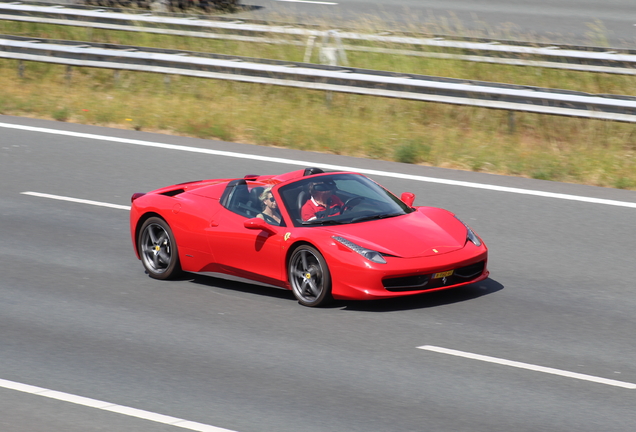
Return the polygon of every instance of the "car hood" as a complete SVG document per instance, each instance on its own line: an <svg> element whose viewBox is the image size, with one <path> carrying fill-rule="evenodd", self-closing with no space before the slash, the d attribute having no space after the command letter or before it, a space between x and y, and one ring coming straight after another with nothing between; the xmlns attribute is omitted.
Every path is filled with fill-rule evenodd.
<svg viewBox="0 0 636 432"><path fill-rule="evenodd" d="M463 248L466 242L467 231L464 225L449 212L435 208L419 208L414 212L406 215L389 218L346 225L332 226L325 228L332 235L341 236L361 246L387 254L405 258L432 256L450 252Z"/></svg>

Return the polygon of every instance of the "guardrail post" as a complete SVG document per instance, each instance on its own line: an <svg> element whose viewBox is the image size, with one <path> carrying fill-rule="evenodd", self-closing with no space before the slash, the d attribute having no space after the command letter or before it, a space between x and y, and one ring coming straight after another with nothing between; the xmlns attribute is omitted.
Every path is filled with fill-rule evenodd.
<svg viewBox="0 0 636 432"><path fill-rule="evenodd" d="M316 36L313 36L313 35L308 38L307 45L304 57L304 63L310 63L313 50L313 49L315 45Z"/></svg>
<svg viewBox="0 0 636 432"><path fill-rule="evenodd" d="M320 63L332 66L336 66L340 64L348 65L347 57L339 35L336 30L329 30L323 37L320 47ZM326 100L328 108L331 104L333 96L333 91L326 91Z"/></svg>
<svg viewBox="0 0 636 432"><path fill-rule="evenodd" d="M65 78L67 82L67 84L70 84L72 76L72 67L69 65L67 65L65 74Z"/></svg>
<svg viewBox="0 0 636 432"><path fill-rule="evenodd" d="M320 63L335 66L340 64L344 65L348 65L348 60L339 35L336 30L329 30L323 37L320 50Z"/></svg>
<svg viewBox="0 0 636 432"><path fill-rule="evenodd" d="M169 1L167 0L155 0L150 2L150 9L152 12L156 12L165 13L169 12Z"/></svg>
<svg viewBox="0 0 636 432"><path fill-rule="evenodd" d="M19 59L18 64L18 74L20 78L24 78L24 74L25 66L23 61Z"/></svg>
<svg viewBox="0 0 636 432"><path fill-rule="evenodd" d="M515 111L508 111L508 125L509 133L512 134L516 131L516 126Z"/></svg>

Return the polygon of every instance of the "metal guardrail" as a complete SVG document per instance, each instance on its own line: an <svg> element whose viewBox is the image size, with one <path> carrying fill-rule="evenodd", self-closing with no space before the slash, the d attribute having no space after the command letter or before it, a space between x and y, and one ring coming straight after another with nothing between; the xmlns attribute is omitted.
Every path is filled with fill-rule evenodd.
<svg viewBox="0 0 636 432"><path fill-rule="evenodd" d="M186 17L170 16L166 14L136 13L126 13L102 9L24 4L20 2L0 2L0 19L27 22L35 22L116 30L178 35L203 38L230 39L249 42L286 43L304 45L305 41L283 40L281 36L296 38L321 37L325 35L325 31L309 28L284 25L268 25L254 21L214 19L190 16ZM344 45L345 50L350 50L457 59L469 61L554 68L593 72L636 75L636 51L621 49L564 45L559 46L506 41L484 40L450 40L443 38L429 38L418 36L397 36L381 34L377 35L340 31L339 39L357 42L371 42L425 48L443 49L463 52L460 54L364 47L359 45ZM277 38L262 35L279 36Z"/></svg>
<svg viewBox="0 0 636 432"><path fill-rule="evenodd" d="M580 92L407 74L309 64L191 52L105 44L90 44L74 41L57 41L9 36L0 36L0 58L61 64L71 66L105 68L119 70L129 70L276 85L308 89L350 93L517 111L628 122L636 122L636 97L604 95L593 95Z"/></svg>

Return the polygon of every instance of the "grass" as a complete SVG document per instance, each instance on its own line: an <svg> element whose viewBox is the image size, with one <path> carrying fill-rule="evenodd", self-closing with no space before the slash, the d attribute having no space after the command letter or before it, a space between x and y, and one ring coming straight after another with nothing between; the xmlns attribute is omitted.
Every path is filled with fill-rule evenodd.
<svg viewBox="0 0 636 432"><path fill-rule="evenodd" d="M26 62L22 77L16 60L0 60L0 113L223 140L403 162L626 189L636 189L636 127L630 124L523 113L514 113L514 128L510 127L510 112L485 109L333 93L328 102L325 92L175 76L168 78L155 74L74 68L68 80L65 66ZM524 67L518 67L435 59L348 52L349 63L355 67L567 89L604 94L636 94L636 78ZM69 27L0 22L0 32L15 35L159 47L298 61L303 59L305 47L277 44L254 44L121 32L111 32Z"/></svg>

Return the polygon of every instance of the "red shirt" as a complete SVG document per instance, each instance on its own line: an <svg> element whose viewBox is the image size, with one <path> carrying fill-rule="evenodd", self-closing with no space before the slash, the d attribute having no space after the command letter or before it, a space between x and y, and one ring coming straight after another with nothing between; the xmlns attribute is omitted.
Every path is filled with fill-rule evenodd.
<svg viewBox="0 0 636 432"><path fill-rule="evenodd" d="M301 216L302 220L307 221L315 218L316 212L327 210L325 206L318 204L312 196L304 205L301 210ZM333 209L335 207L340 207L340 211L344 204L336 195L332 195L330 199L329 209ZM338 215L341 213L338 211L328 216Z"/></svg>

